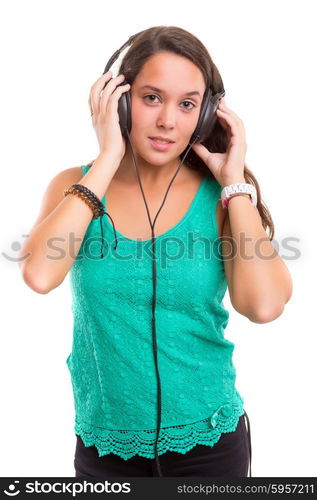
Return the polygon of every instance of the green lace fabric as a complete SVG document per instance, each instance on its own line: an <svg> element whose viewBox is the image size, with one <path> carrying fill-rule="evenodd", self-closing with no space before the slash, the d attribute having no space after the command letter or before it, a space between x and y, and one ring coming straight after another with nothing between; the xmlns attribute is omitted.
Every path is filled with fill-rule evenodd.
<svg viewBox="0 0 317 500"><path fill-rule="evenodd" d="M100 257L100 220L92 220L88 227L81 247L69 273L72 296L72 311L74 316L72 349L67 359L73 389L75 410L75 431L87 446L95 445L100 456L113 453L127 459L135 455L154 458L157 417L157 381L153 357L152 319L153 275L151 240L133 240L118 232L118 247L114 249L113 226L104 216L105 256ZM234 431L243 412L243 401L235 386L235 368L232 361L234 344L223 335L230 316L222 302L227 286L224 266L219 247L216 211L222 189L214 178L205 176L185 216L173 227L156 238L157 278L155 319L162 406L158 453L162 454L169 450L184 454L197 444L213 446L223 433ZM83 166L83 173L88 172L88 166ZM106 200L104 196L102 201L107 211Z"/></svg>
<svg viewBox="0 0 317 500"><path fill-rule="evenodd" d="M209 418L190 424L161 428L157 445L158 449L158 456L168 451L172 451L184 454L198 444L209 446L213 446L220 438L223 433L235 432L240 416L244 414L243 404L243 400L237 392L235 400L232 404L226 404L219 407ZM156 438L156 429L139 431L119 430L109 430L98 428L94 428L90 425L75 419L75 433L80 435L86 447L92 446L96 446L99 456L106 455L112 453L117 455L126 460L136 455L148 458L155 458L154 445Z"/></svg>

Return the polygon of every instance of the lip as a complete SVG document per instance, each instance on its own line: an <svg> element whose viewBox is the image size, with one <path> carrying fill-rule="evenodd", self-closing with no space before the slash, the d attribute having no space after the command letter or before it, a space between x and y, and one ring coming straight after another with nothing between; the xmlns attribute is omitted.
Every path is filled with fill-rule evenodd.
<svg viewBox="0 0 317 500"><path fill-rule="evenodd" d="M159 151L165 151L171 147L175 142L174 141L164 144L158 142L154 139L169 140L170 142L170 139L161 137L159 136L153 137L154 138L149 137L149 139L153 148Z"/></svg>
<svg viewBox="0 0 317 500"><path fill-rule="evenodd" d="M158 139L171 142L172 143L176 142L167 137L159 136L153 136L148 138L153 139Z"/></svg>

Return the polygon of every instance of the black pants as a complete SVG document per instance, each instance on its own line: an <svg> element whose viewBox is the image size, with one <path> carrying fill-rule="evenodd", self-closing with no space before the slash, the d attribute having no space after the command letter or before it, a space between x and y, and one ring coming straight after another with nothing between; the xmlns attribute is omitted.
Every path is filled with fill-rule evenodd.
<svg viewBox="0 0 317 500"><path fill-rule="evenodd" d="M183 477L187 476L200 477L248 477L250 445L248 438L245 420L246 413L240 416L236 431L222 434L217 443L212 446L198 444L185 454L172 451L168 451L159 456L163 477ZM96 446L85 447L81 438L76 434L77 440L74 463L76 477L97 477L101 478L114 477L149 477L158 476L155 459L151 459L136 455L126 461L119 456L112 453L99 457Z"/></svg>

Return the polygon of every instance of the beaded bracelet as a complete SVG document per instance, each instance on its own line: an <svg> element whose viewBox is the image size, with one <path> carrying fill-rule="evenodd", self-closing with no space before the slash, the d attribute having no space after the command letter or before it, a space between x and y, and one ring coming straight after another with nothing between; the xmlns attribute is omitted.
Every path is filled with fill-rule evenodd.
<svg viewBox="0 0 317 500"><path fill-rule="evenodd" d="M104 209L103 205L97 196L89 189L87 187L80 184L73 184L68 188L64 190L64 196L71 194L76 194L90 207L93 212L93 219L100 217L104 214Z"/></svg>
<svg viewBox="0 0 317 500"><path fill-rule="evenodd" d="M100 225L102 237L101 256L103 259L103 252L104 240L102 222L102 216L107 215L110 219L112 223L114 233L116 242L114 248L117 249L117 237L115 229L114 223L110 215L104 210L104 206L98 197L88 188L80 184L74 184L64 190L64 196L67 196L69 194L74 194L78 196L90 207L93 212L93 219L96 219L100 217Z"/></svg>

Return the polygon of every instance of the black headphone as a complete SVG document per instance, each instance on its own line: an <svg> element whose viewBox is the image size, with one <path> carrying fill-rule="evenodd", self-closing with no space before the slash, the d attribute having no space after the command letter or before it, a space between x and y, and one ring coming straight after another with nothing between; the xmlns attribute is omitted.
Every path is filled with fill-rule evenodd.
<svg viewBox="0 0 317 500"><path fill-rule="evenodd" d="M155 311L156 299L156 267L155 244L154 225L157 217L165 201L169 189L171 185L186 157L190 149L195 142L201 142L209 136L216 122L217 118L216 111L218 107L220 99L226 94L224 90L214 95L209 87L205 92L197 125L189 141L189 147L184 155L180 164L169 185L162 204L155 217L153 225L152 223L143 190L136 163L134 149L130 139L130 133L132 124L131 117L131 96L130 91L124 92L120 97L118 103L118 111L120 128L123 136L128 138L130 142L139 183L147 210L149 220L152 231L153 257L153 290L152 313L152 331L154 356L156 371L158 392L158 396L157 400L158 404L158 419L157 432L155 446L155 458L157 467L158 475L163 476L157 452L157 445L159 434L161 419L161 393L160 378L158 369L156 335ZM106 65L103 74L107 72L114 62L119 56L123 49L130 45L143 31L131 36L111 57ZM124 85L129 82L124 81L121 85ZM106 211L105 214L112 218ZM110 220L115 227L112 219Z"/></svg>

